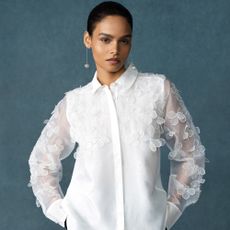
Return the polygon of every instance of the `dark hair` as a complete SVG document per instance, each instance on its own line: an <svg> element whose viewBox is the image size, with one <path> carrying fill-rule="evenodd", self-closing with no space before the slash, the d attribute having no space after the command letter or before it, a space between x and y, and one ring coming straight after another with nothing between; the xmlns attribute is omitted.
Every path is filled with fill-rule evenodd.
<svg viewBox="0 0 230 230"><path fill-rule="evenodd" d="M96 26L96 23L100 22L104 17L112 15L117 15L122 16L126 19L130 26L132 32L133 26L133 21L132 16L128 9L124 7L124 6L117 2L111 1L105 1L95 6L91 11L88 17L87 24L87 31L91 37Z"/></svg>

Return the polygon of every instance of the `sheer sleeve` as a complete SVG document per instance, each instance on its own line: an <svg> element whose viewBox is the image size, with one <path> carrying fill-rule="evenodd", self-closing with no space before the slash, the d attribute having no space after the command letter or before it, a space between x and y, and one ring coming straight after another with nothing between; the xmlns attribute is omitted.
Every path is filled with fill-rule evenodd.
<svg viewBox="0 0 230 230"><path fill-rule="evenodd" d="M170 161L170 174L168 188L168 208L167 227L169 230L180 216L186 207L198 200L201 192L200 187L205 181L203 177L205 173L205 149L200 140L199 132L199 128L194 126L192 118L183 101L178 91L173 83L167 79L164 80L164 90L165 100L164 113L163 136L170 151L168 156Z"/></svg>
<svg viewBox="0 0 230 230"><path fill-rule="evenodd" d="M32 150L29 160L30 174L31 172L29 186L31 186L34 194L36 196L37 206L42 208L43 212L48 218L64 227L64 221L66 217L65 211L61 205L63 194L59 183L62 177L62 167L61 160L65 158L70 154L74 147L74 144L71 140L69 132L69 124L66 117L66 97L64 97L55 107L49 120L46 121L46 124L41 133L41 134Z"/></svg>

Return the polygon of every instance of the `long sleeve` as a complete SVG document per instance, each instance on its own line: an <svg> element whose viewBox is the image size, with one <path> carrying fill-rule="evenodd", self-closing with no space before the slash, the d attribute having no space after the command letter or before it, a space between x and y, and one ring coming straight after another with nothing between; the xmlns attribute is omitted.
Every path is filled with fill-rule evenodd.
<svg viewBox="0 0 230 230"><path fill-rule="evenodd" d="M170 174L168 188L168 196L166 225L169 230L171 228L180 216L186 207L193 203L197 202L201 192L200 188L202 183L205 181L203 177L205 173L205 149L200 140L199 132L199 128L194 126L192 118L183 101L178 91L173 83L167 79L164 80L164 91L165 97L163 133L166 143L170 151L168 156L170 161Z"/></svg>
<svg viewBox="0 0 230 230"><path fill-rule="evenodd" d="M48 218L64 227L64 223L66 216L65 212L61 205L63 194L59 183L62 177L62 167L61 160L65 158L70 154L74 147L74 144L71 140L69 132L69 124L66 117L66 97L64 97L55 107L50 118L43 129L40 136L37 141L31 153L29 160L30 173L31 173L29 186L33 186L32 187L33 192L36 197L38 207L42 207L43 212Z"/></svg>

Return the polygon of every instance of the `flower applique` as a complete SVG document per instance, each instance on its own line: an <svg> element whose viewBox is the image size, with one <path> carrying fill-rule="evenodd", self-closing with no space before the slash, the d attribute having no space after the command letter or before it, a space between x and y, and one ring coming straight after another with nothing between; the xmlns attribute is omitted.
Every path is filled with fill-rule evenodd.
<svg viewBox="0 0 230 230"><path fill-rule="evenodd" d="M154 138L150 138L149 142L149 146L152 151L155 152L157 149L158 148L162 146L166 143L164 139L163 138L159 138L155 139Z"/></svg>
<svg viewBox="0 0 230 230"><path fill-rule="evenodd" d="M175 131L174 131L170 129L166 126L164 129L165 129L165 136L168 141L170 139L175 135Z"/></svg>
<svg viewBox="0 0 230 230"><path fill-rule="evenodd" d="M38 199L36 197L36 205L38 208L42 206L41 205Z"/></svg>
<svg viewBox="0 0 230 230"><path fill-rule="evenodd" d="M162 125L165 121L165 119L157 114L158 113L154 110L153 112L152 119L156 121L157 124Z"/></svg>
<svg viewBox="0 0 230 230"><path fill-rule="evenodd" d="M64 150L64 147L61 139L57 139L54 144L51 144L47 145L47 148L48 152L53 153L59 154L60 151Z"/></svg>
<svg viewBox="0 0 230 230"><path fill-rule="evenodd" d="M186 124L184 129L183 138L184 140L190 137L192 137L194 133L192 129Z"/></svg>
<svg viewBox="0 0 230 230"><path fill-rule="evenodd" d="M184 113L180 112L169 111L166 116L169 120L170 118L170 123L175 126L176 125L180 122L179 121L183 123L186 122L186 115L185 117Z"/></svg>
<svg viewBox="0 0 230 230"><path fill-rule="evenodd" d="M101 147L107 143L111 141L109 137L107 136L100 136L100 137L93 139L91 140L93 141L87 141L85 144L86 148L90 149L95 146Z"/></svg>
<svg viewBox="0 0 230 230"><path fill-rule="evenodd" d="M194 146L195 148L193 150L193 154L195 157L204 156L205 154L205 150L206 150L204 146L205 145L202 145L200 141L197 139L195 139L194 142ZM197 151L194 151L195 150Z"/></svg>
<svg viewBox="0 0 230 230"><path fill-rule="evenodd" d="M134 110L132 111L136 114L135 115L136 122L140 123L140 121L146 123L144 124L150 125L152 121L152 116L151 118L152 113L151 109L144 109L139 106L136 106Z"/></svg>
<svg viewBox="0 0 230 230"><path fill-rule="evenodd" d="M197 154L202 155L200 154L204 155L205 153L205 148L202 144L198 144L200 145L197 145Z"/></svg>
<svg viewBox="0 0 230 230"><path fill-rule="evenodd" d="M189 173L189 177L190 175L192 179L196 179L198 176L202 176L205 175L205 169L202 167L200 167L194 163L194 160L192 160L186 164L186 167L184 164L183 168L185 168ZM202 179L202 183L203 181L205 179Z"/></svg>
<svg viewBox="0 0 230 230"><path fill-rule="evenodd" d="M205 179L202 178L202 174L203 175L205 175L205 170L203 171L202 169L198 169L200 170L200 174L201 176L197 177L199 178L191 182L191 186L195 188L197 188L201 186L199 185L205 183Z"/></svg>
<svg viewBox="0 0 230 230"><path fill-rule="evenodd" d="M173 186L176 190L177 194L181 196L185 201L186 199L187 205L190 203L195 203L199 196L201 191L200 188L200 184L205 182L201 175L197 175L195 180L193 180L190 184L190 186L186 185L182 183L176 179L176 175L171 175L171 179L172 179L171 183L175 184Z"/></svg>
<svg viewBox="0 0 230 230"><path fill-rule="evenodd" d="M196 194L196 190L198 190L193 188L193 187L184 186L182 186L177 189L178 193L178 194L182 195L182 196L185 200L189 199L189 197L194 195Z"/></svg>
<svg viewBox="0 0 230 230"><path fill-rule="evenodd" d="M47 124L49 120L50 119L45 119L43 122L43 124Z"/></svg>
<svg viewBox="0 0 230 230"><path fill-rule="evenodd" d="M196 180L194 180L191 184L191 186L183 185L178 186L177 190L178 194L179 194L186 200L187 200L192 196L197 195L198 197L201 190L200 189L200 184L205 182L205 180L201 178L200 178Z"/></svg>
<svg viewBox="0 0 230 230"><path fill-rule="evenodd" d="M182 143L177 143L173 149L169 152L168 157L169 160L183 161L184 159L185 157L186 159L187 153L188 152L183 151L182 147L183 147Z"/></svg>
<svg viewBox="0 0 230 230"><path fill-rule="evenodd" d="M186 123L184 130L183 138L184 140L188 138L193 136L195 133L196 131L199 135L200 134L200 130L199 127L195 127L195 130L194 130L187 124Z"/></svg>

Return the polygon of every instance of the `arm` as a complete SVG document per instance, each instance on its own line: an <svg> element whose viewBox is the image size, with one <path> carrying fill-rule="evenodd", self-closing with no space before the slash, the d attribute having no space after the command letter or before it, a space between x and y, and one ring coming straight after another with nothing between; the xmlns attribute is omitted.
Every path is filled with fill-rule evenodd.
<svg viewBox="0 0 230 230"><path fill-rule="evenodd" d="M66 117L66 97L64 97L55 107L52 113L52 115L43 129L40 136L35 145L31 153L29 160L30 173L31 173L30 181L30 185L36 198L38 207L41 205L43 212L48 218L64 227L64 222L66 218L66 214L61 205L63 194L59 182L61 181L62 173L62 167L61 160L65 158L70 154L74 147L74 144L71 140L69 132L69 124Z"/></svg>
<svg viewBox="0 0 230 230"><path fill-rule="evenodd" d="M166 226L169 230L180 216L186 207L193 203L197 202L201 192L200 187L201 183L204 183L203 175L205 174L205 149L200 140L198 127L194 126L191 116L185 105L174 84L167 79L165 79L164 84L165 99L164 116L163 133L167 145L170 150L169 156L170 164L170 174L168 188L168 198L167 209Z"/></svg>

